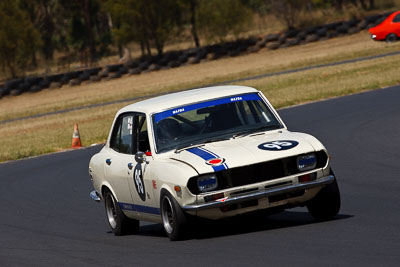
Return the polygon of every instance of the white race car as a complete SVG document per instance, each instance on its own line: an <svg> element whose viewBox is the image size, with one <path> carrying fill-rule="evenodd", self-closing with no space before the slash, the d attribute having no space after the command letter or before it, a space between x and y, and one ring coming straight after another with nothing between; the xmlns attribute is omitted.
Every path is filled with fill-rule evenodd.
<svg viewBox="0 0 400 267"><path fill-rule="evenodd" d="M313 217L319 220L325 220L336 216L340 208L340 194L336 179L329 165L329 157L325 148L316 138L307 134L288 131L280 117L262 93L254 88L239 86L219 86L186 91L157 97L126 106L117 112L107 141L102 150L90 159L89 172L95 190L89 194L96 201L104 200L107 219L115 235L138 232L140 220L162 223L171 241L181 239L190 231L191 219L198 217L219 219L260 210L280 210L305 205Z"/></svg>

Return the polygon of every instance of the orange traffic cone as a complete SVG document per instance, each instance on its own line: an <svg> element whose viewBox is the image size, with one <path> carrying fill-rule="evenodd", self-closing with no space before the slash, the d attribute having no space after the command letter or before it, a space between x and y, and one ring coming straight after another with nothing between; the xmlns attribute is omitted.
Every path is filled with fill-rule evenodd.
<svg viewBox="0 0 400 267"><path fill-rule="evenodd" d="M74 131L72 137L72 148L78 148L82 147L82 146L79 133L78 125L76 122L74 126Z"/></svg>

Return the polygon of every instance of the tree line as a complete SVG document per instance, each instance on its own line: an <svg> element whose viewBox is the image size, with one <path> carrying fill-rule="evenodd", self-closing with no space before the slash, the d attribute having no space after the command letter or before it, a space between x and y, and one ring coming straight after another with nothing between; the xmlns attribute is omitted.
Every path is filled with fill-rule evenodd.
<svg viewBox="0 0 400 267"><path fill-rule="evenodd" d="M206 40L210 42L221 42L229 35L237 36L251 25L255 13L261 15L272 14L289 28L295 28L298 14L303 10L319 8L333 8L341 12L345 5L350 4L365 9L373 9L375 5L375 0L0 0L0 70L12 77L22 76L27 68L36 68L39 56L47 67L53 62L56 52L62 55L58 61L80 60L82 65L94 65L100 58L110 54L112 48L117 48L120 57L130 55L129 44L134 43L139 45L142 56L151 56L154 50L159 55L163 54L165 45L169 40L180 37L183 32L190 32L195 47L202 45L201 40Z"/></svg>

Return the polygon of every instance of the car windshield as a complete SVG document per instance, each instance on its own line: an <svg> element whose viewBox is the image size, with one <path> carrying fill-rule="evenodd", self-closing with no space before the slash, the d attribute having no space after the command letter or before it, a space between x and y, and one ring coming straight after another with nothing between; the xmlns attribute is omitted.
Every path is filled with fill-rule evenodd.
<svg viewBox="0 0 400 267"><path fill-rule="evenodd" d="M183 106L157 113L152 116L153 127L155 139L156 149L158 153L176 149L183 149L195 145L235 138L262 131L278 129L283 127L265 103L257 93L252 93L227 97Z"/></svg>

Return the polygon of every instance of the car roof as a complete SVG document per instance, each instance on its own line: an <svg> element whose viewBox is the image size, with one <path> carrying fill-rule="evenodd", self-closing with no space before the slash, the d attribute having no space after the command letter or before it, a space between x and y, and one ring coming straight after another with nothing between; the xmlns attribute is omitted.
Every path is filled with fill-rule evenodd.
<svg viewBox="0 0 400 267"><path fill-rule="evenodd" d="M400 11L396 11L392 13L385 18L385 21L392 21L392 20L396 15L400 14Z"/></svg>
<svg viewBox="0 0 400 267"><path fill-rule="evenodd" d="M193 103L234 95L249 93L255 93L260 92L253 88L245 86L238 86L228 85L226 86L217 86L188 90L180 92L168 94L152 98L132 104L126 106L118 111L118 115L125 112L142 112L148 114L165 110Z"/></svg>

